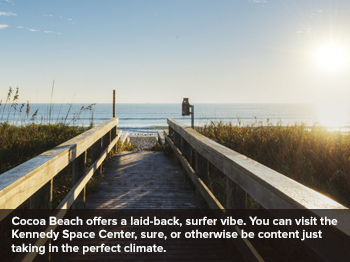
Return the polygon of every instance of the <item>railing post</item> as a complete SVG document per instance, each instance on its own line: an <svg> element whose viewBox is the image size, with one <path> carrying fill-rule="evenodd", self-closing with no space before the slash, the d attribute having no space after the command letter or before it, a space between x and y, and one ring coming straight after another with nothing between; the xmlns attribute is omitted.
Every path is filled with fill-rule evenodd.
<svg viewBox="0 0 350 262"><path fill-rule="evenodd" d="M72 176L73 186L78 182L81 177L85 174L87 153L85 150L83 153L72 162ZM85 185L84 188L74 202L72 206L72 209L82 209L85 207L86 187Z"/></svg>
<svg viewBox="0 0 350 262"><path fill-rule="evenodd" d="M110 142L110 132L107 132L102 138L102 148L101 152L103 152L108 146Z"/></svg>
<svg viewBox="0 0 350 262"><path fill-rule="evenodd" d="M111 131L111 141L113 141L117 135L117 127L116 126L112 128ZM117 146L117 145L116 144L113 148L115 151Z"/></svg>
<svg viewBox="0 0 350 262"><path fill-rule="evenodd" d="M111 143L112 139L112 129L107 133L109 134L108 139L108 147L110 143ZM111 155L112 152L110 151L107 156L108 158L109 159Z"/></svg>
<svg viewBox="0 0 350 262"><path fill-rule="evenodd" d="M208 188L210 190L209 168L209 161L206 159L199 153L195 150L195 171L199 178L201 178L201 179ZM201 194L196 187L196 190L197 200L201 208L207 208L207 204L205 200L201 195Z"/></svg>
<svg viewBox="0 0 350 262"><path fill-rule="evenodd" d="M206 185L209 189L211 189L210 186L209 167L209 161L196 151L195 152L195 171L197 174Z"/></svg>
<svg viewBox="0 0 350 262"><path fill-rule="evenodd" d="M181 138L181 151L183 155L186 159L191 166L192 164L192 148L186 140L182 137Z"/></svg>
<svg viewBox="0 0 350 262"><path fill-rule="evenodd" d="M247 196L246 192L235 183L228 177L226 175L226 209L246 209L246 196ZM231 240L227 240L226 245L227 243L227 261L240 261L243 259L242 258L238 250L234 245L233 241Z"/></svg>
<svg viewBox="0 0 350 262"><path fill-rule="evenodd" d="M102 151L102 141L103 139L101 138L97 140L92 147L92 163L96 161L100 156ZM102 164L99 169L100 173L102 174ZM96 169L95 175L96 173L97 172L98 172Z"/></svg>
<svg viewBox="0 0 350 262"><path fill-rule="evenodd" d="M231 178L226 177L226 208L229 209L246 209L246 203L247 193L240 187L230 179Z"/></svg>
<svg viewBox="0 0 350 262"><path fill-rule="evenodd" d="M47 209L51 210L52 208L53 184L53 179L52 179L48 182L31 196L30 199L30 209ZM38 256L36 261L42 262L50 261L51 257L51 256L50 252L45 252L45 254L39 257ZM45 249L48 250L49 244L52 241L49 239L45 244Z"/></svg>
<svg viewBox="0 0 350 262"><path fill-rule="evenodd" d="M174 143L177 148L181 151L181 137L179 133L175 131L174 132Z"/></svg>
<svg viewBox="0 0 350 262"><path fill-rule="evenodd" d="M181 152L181 137L179 133L178 133L174 130L173 129L174 144ZM180 161L176 155L175 151L174 154L174 159L179 165L180 163Z"/></svg>
<svg viewBox="0 0 350 262"><path fill-rule="evenodd" d="M169 137L172 138L173 138L174 132L173 128L169 126Z"/></svg>
<svg viewBox="0 0 350 262"><path fill-rule="evenodd" d="M52 209L52 201L53 183L53 179L52 179L48 182L30 197L30 209Z"/></svg>

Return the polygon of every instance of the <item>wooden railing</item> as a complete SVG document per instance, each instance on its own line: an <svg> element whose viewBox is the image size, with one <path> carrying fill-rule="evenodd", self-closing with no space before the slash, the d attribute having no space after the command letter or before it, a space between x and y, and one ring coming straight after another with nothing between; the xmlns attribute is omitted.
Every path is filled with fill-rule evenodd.
<svg viewBox="0 0 350 262"><path fill-rule="evenodd" d="M316 247L311 247L321 258L327 261L341 261L345 253L349 258L350 228L350 212L346 207L323 195L275 171L249 158L211 140L195 131L195 130L172 119L168 119L169 131L165 133L165 140L173 150L177 159L211 209L220 209L224 213L225 209L223 204L219 202L208 188L209 163L222 172L226 177L226 201L225 205L227 209L246 209L246 194L250 195L264 208L269 210L274 215L281 215L281 212L273 211L280 209L301 209L306 210L315 217L322 217L325 209L332 209L333 215L338 218L338 224L327 231L322 248ZM242 257L249 261L262 261L261 257L249 241L245 238L243 243L238 242ZM236 226L236 230L240 233L240 228Z"/></svg>
<svg viewBox="0 0 350 262"><path fill-rule="evenodd" d="M118 118L113 118L108 121L77 136L74 138L8 171L0 176L0 208L2 211L0 214L0 221L29 198L31 209L52 209L52 200L53 178L62 170L70 164L72 164L73 187L70 191L57 207L53 215L59 218L63 218L69 208L84 208L85 204L85 187L87 183L96 171L102 167L102 163L106 158L111 150L116 147L117 141L121 138L122 132L117 130ZM91 165L86 172L87 149L92 148L92 154ZM36 255L36 253L27 253L23 259L30 262ZM47 239L43 238L36 241L35 245L40 246L44 245ZM49 226L46 231L54 230L57 226ZM123 135L123 140L127 140L127 135Z"/></svg>

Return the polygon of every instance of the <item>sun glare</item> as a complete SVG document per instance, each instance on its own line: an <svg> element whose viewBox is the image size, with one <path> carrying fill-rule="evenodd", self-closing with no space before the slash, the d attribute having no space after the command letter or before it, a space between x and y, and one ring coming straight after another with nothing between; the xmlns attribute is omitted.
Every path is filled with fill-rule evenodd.
<svg viewBox="0 0 350 262"><path fill-rule="evenodd" d="M333 127L341 127L348 126L349 116L349 105L340 103L337 104L333 103L326 103L324 104L319 104L318 107L318 118L322 126Z"/></svg>
<svg viewBox="0 0 350 262"><path fill-rule="evenodd" d="M317 58L320 65L324 68L330 70L339 70L343 68L345 64L346 60L346 55L345 51L341 48L337 46L333 45L329 45L331 46L327 46L320 49L319 50L317 54Z"/></svg>

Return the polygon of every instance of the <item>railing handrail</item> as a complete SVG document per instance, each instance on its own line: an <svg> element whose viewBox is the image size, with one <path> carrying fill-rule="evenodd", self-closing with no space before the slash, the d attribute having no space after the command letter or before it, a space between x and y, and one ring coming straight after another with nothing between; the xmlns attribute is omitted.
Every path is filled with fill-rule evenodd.
<svg viewBox="0 0 350 262"><path fill-rule="evenodd" d="M169 126L173 130L189 143L192 148L200 154L246 192L250 195L266 209L308 209L316 215L321 217L323 213L321 209L334 209L336 213L339 208L345 211L338 212L338 223L337 228L348 236L350 236L350 230L349 226L350 216L350 212L348 208L314 190L303 185L247 157L213 141L199 133L190 127L178 122L169 117L167 121Z"/></svg>
<svg viewBox="0 0 350 262"><path fill-rule="evenodd" d="M15 209L31 196L55 176L64 168L73 161L107 133L117 126L118 122L118 118L113 118L63 143L58 146L39 155L16 167L0 175L0 209Z"/></svg>

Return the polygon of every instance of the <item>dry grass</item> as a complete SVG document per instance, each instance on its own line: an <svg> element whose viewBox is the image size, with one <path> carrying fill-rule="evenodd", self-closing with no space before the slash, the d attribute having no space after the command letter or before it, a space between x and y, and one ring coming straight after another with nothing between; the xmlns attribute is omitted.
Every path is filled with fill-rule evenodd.
<svg viewBox="0 0 350 262"><path fill-rule="evenodd" d="M350 206L350 135L339 132L329 132L324 128L314 126L310 128L302 124L300 125L296 124L292 126L271 125L265 126L261 125L235 126L230 123L216 122L212 122L196 130L216 142L217 142L265 165L311 188L324 194L346 206ZM222 184L221 189L216 191L224 191L224 185L219 176L214 176L212 180L219 180L218 184Z"/></svg>
<svg viewBox="0 0 350 262"><path fill-rule="evenodd" d="M39 109L32 112L29 102L18 105L19 93L18 87L13 95L13 89L10 86L6 99L0 99L0 174L1 174L58 145L86 131L86 127L70 126L70 124L77 122L82 114L89 112L91 113L91 120L89 128L93 128L93 108L94 104L81 108L79 112L75 113L72 118L68 121L68 117L72 104L69 108L64 117L58 117L55 121L51 118L54 107L52 100L54 85L52 86L51 101L47 114L47 119L41 119L39 124L37 120ZM54 179L53 206L55 208L72 187L72 175L71 166L68 166L58 174ZM96 175L87 185L88 191L95 191L97 180ZM91 163L91 151L88 156L87 168ZM28 206L27 202L24 206Z"/></svg>

